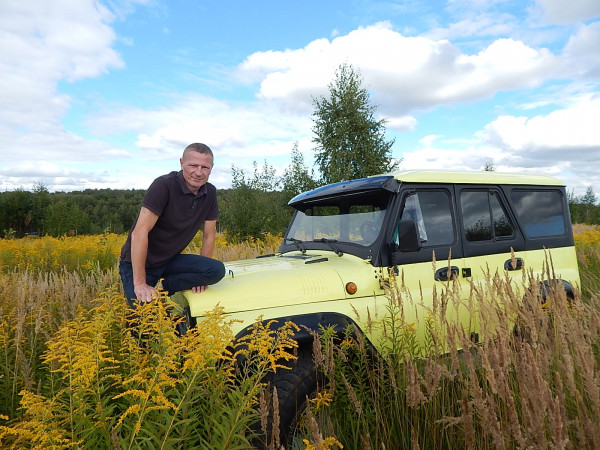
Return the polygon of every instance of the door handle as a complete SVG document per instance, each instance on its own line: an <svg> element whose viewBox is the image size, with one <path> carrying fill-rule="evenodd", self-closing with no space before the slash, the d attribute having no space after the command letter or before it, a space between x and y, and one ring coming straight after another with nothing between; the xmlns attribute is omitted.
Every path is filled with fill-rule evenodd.
<svg viewBox="0 0 600 450"><path fill-rule="evenodd" d="M437 281L447 281L454 278L458 278L459 274L459 268L456 266L449 267L445 267L438 269L435 273L434 279Z"/></svg>
<svg viewBox="0 0 600 450"><path fill-rule="evenodd" d="M509 259L505 261L504 265L504 269L508 271L511 271L518 270L522 269L524 265L524 261L522 258L518 257L514 259L515 263L516 263L513 267L513 259Z"/></svg>

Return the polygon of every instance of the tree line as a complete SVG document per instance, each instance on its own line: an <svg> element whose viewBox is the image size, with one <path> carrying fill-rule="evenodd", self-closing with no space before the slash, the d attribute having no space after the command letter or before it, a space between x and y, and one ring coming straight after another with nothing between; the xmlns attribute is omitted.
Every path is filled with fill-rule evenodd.
<svg viewBox="0 0 600 450"><path fill-rule="evenodd" d="M571 191L568 196L571 218L573 223L580 223L594 225L600 224L600 204L594 191L593 187L589 186L586 190L585 195L577 196Z"/></svg>
<svg viewBox="0 0 600 450"><path fill-rule="evenodd" d="M5 239L22 237L28 235L48 235L57 237L77 234L126 233L133 223L139 211L145 190L91 189L81 191L49 193L43 186L38 186L32 191L18 190L0 193L0 237ZM233 188L217 190L220 209L219 230L227 235L230 242L238 242L250 238L259 238L266 233L278 234L284 231L294 210L286 204L296 195L317 186L317 181L311 177L299 153L295 153L296 163L280 178L274 177L274 169L265 162L261 168L255 165L253 173L247 174L233 166ZM592 187L583 196L568 195L572 222L600 225L600 206Z"/></svg>

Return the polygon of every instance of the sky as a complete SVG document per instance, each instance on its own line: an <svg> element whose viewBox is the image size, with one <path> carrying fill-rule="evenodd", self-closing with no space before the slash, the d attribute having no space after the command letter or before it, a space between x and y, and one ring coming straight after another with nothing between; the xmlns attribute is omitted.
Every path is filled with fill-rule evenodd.
<svg viewBox="0 0 600 450"><path fill-rule="evenodd" d="M314 168L314 101L327 96L337 68L347 63L360 73L378 119L386 119L386 139L393 140L392 156L401 161L399 169L439 169L479 171L492 164L497 171L544 174L559 178L574 195L583 195L590 186L600 195L600 0L417 0L395 1L329 0L277 1L203 0L0 0L0 191L31 190L42 185L52 192L91 189L146 189L155 177L180 168L179 157L187 144L200 141L212 147L216 162L209 180L219 188L231 187L232 166L251 176L254 164L272 166L280 177L289 163L296 143L308 168Z"/></svg>

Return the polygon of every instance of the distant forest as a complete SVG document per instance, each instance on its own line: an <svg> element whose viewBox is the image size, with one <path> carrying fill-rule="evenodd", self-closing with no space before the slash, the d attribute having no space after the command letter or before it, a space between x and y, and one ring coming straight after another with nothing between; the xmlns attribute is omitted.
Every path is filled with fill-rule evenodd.
<svg viewBox="0 0 600 450"><path fill-rule="evenodd" d="M127 232L138 214L145 190L121 190L105 189L50 193L41 185L32 192L21 190L0 192L0 238L18 238L29 234L48 235L58 237L67 235L113 233L121 234ZM218 223L219 231L226 233L231 241L238 241L252 237L258 238L265 233L280 233L284 231L292 213L291 208L286 204L295 194L284 190L274 190L254 189L242 183L241 187L218 190L218 194L221 216ZM600 224L600 207L593 191L590 187L585 195L580 197L569 195L572 223Z"/></svg>
<svg viewBox="0 0 600 450"><path fill-rule="evenodd" d="M132 225L140 209L145 190L122 190L104 189L51 193L42 188L31 192L23 190L0 192L0 238L19 238L28 235L48 235L58 237L67 235L98 234L109 232L119 234L126 233ZM219 231L227 232L232 240L241 240L250 237L259 237L263 234L269 232L274 234L283 232L292 214L292 209L286 206L292 195L279 191L270 192L253 189L244 186L236 189L218 189L218 195L220 210Z"/></svg>

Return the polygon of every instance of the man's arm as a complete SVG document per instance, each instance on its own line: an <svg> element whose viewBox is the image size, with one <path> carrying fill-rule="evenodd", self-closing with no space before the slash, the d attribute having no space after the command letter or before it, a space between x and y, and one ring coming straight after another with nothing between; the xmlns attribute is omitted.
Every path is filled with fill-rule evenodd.
<svg viewBox="0 0 600 450"><path fill-rule="evenodd" d="M156 295L154 287L150 286L146 283L146 274L145 267L148 248L148 234L157 222L159 216L146 208L142 207L135 227L132 232L131 239L131 256L133 272L134 290L137 299L142 302L150 302Z"/></svg>
<svg viewBox="0 0 600 450"><path fill-rule="evenodd" d="M201 256L212 257L214 251L216 238L216 220L209 220L204 222L203 233L203 239L202 241ZM192 292L197 293L201 293L208 287L204 286L197 286L192 288Z"/></svg>
<svg viewBox="0 0 600 450"><path fill-rule="evenodd" d="M202 256L212 257L214 252L216 237L216 220L204 221L203 236L201 252Z"/></svg>

